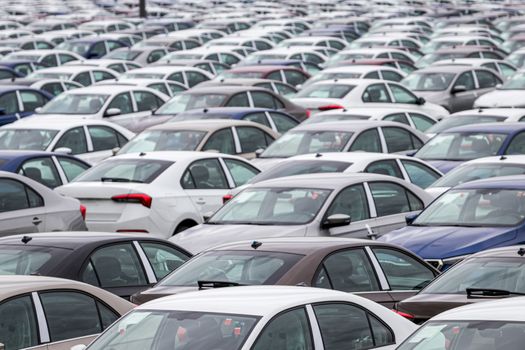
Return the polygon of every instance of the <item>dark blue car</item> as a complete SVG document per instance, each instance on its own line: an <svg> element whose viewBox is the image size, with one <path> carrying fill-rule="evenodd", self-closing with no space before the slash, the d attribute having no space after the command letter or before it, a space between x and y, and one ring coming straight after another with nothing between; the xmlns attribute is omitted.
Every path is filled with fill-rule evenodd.
<svg viewBox="0 0 525 350"><path fill-rule="evenodd" d="M525 154L525 123L484 123L486 124L466 125L449 129L437 135L430 140L413 155L416 157L426 161L444 173L467 161L483 157L502 155Z"/></svg>
<svg viewBox="0 0 525 350"><path fill-rule="evenodd" d="M440 269L446 269L466 256L488 249L525 243L525 175L492 178L465 183L457 186L448 191L434 201L415 218L407 218L408 226L391 232L379 238L380 241L396 244L410 250Z"/></svg>
<svg viewBox="0 0 525 350"><path fill-rule="evenodd" d="M108 53L116 49L129 46L125 42L111 39L102 39L97 37L89 38L84 37L84 38L72 40L63 43L58 46L57 45L57 49L65 50L73 52L78 54L88 59L96 59L100 58L104 56Z"/></svg>
<svg viewBox="0 0 525 350"><path fill-rule="evenodd" d="M19 76L24 77L35 71L39 69L47 68L47 67L39 63L33 61L27 60L11 60L9 61L0 61L0 67L4 67L12 70L16 72Z"/></svg>
<svg viewBox="0 0 525 350"><path fill-rule="evenodd" d="M218 107L212 108L190 110L179 114L171 120L174 121L209 119L230 119L251 121L264 125L278 133L284 133L298 125L300 122L292 116L286 113L278 111L272 109L260 108L234 107Z"/></svg>
<svg viewBox="0 0 525 350"><path fill-rule="evenodd" d="M6 171L20 174L28 177L50 188L54 188L69 182L86 170L90 168L90 165L84 161L72 156L64 154L52 152L26 151L0 151L0 171Z"/></svg>
<svg viewBox="0 0 525 350"><path fill-rule="evenodd" d="M26 86L10 85L0 85L0 126L13 122L19 119L33 114L36 108L44 106L54 96L46 92Z"/></svg>

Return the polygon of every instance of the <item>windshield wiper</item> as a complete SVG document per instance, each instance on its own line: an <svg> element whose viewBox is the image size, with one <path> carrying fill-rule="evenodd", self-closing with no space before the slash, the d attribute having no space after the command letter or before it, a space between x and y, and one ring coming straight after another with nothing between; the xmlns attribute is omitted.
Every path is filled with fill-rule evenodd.
<svg viewBox="0 0 525 350"><path fill-rule="evenodd" d="M102 177L101 176L100 181L105 182L132 182L143 183L143 181L139 180L129 179L125 178L111 177Z"/></svg>
<svg viewBox="0 0 525 350"><path fill-rule="evenodd" d="M501 297L515 295L521 295L521 296L525 295L524 293L514 292L513 292L506 290L499 289L481 288L466 288L467 298L473 298L496 297Z"/></svg>

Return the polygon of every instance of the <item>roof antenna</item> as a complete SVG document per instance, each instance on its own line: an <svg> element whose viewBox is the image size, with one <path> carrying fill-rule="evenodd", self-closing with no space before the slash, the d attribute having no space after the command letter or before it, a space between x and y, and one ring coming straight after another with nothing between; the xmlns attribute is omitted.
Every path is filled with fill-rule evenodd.
<svg viewBox="0 0 525 350"><path fill-rule="evenodd" d="M316 153L315 157L317 158L322 157L322 154L320 153Z"/></svg>
<svg viewBox="0 0 525 350"><path fill-rule="evenodd" d="M251 245L252 248L255 249L259 248L262 244L262 242L254 241L253 241Z"/></svg>
<svg viewBox="0 0 525 350"><path fill-rule="evenodd" d="M505 160L508 158L506 156L502 155L501 154L500 160Z"/></svg>
<svg viewBox="0 0 525 350"><path fill-rule="evenodd" d="M522 258L525 254L525 248L520 248L518 251L518 255L522 256Z"/></svg>
<svg viewBox="0 0 525 350"><path fill-rule="evenodd" d="M32 239L32 237L28 236L23 236L21 240L22 242L22 243L26 244L30 242Z"/></svg>

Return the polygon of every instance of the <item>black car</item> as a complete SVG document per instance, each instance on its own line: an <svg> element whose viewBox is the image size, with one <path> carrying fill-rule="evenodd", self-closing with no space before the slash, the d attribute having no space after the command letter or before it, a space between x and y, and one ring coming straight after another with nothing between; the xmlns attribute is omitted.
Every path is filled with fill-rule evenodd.
<svg viewBox="0 0 525 350"><path fill-rule="evenodd" d="M188 260L192 254L165 240L145 235L114 233L80 232L53 232L10 236L0 238L0 275L37 275L57 277L80 281L103 288L108 291L127 299L133 294L147 289Z"/></svg>

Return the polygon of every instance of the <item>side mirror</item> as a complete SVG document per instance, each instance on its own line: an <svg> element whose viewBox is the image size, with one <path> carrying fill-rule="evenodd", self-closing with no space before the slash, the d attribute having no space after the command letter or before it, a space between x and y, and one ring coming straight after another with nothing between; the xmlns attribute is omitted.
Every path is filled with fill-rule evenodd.
<svg viewBox="0 0 525 350"><path fill-rule="evenodd" d="M419 213L415 213L417 214L411 214L406 216L405 219L406 225L408 226L412 225L412 224L419 215Z"/></svg>
<svg viewBox="0 0 525 350"><path fill-rule="evenodd" d="M351 222L351 218L349 215L343 214L333 214L326 218L321 224L322 228L328 229L330 228L344 226L349 225Z"/></svg>
<svg viewBox="0 0 525 350"><path fill-rule="evenodd" d="M40 113L42 111L42 107L38 107L33 111L36 113Z"/></svg>
<svg viewBox="0 0 525 350"><path fill-rule="evenodd" d="M255 157L257 158L261 157L260 156L264 151L264 149L260 148L261 149L257 149L255 152Z"/></svg>
<svg viewBox="0 0 525 350"><path fill-rule="evenodd" d="M463 92L466 92L467 90L466 86L462 85L456 85L458 86L454 86L451 91L451 94L455 94Z"/></svg>
<svg viewBox="0 0 525 350"><path fill-rule="evenodd" d="M418 97L416 100L416 104L419 105L423 105L427 102L426 101L423 97Z"/></svg>
<svg viewBox="0 0 525 350"><path fill-rule="evenodd" d="M116 147L111 150L112 154L112 156L118 155L117 154L120 150L122 148L118 147Z"/></svg>
<svg viewBox="0 0 525 350"><path fill-rule="evenodd" d="M87 348L87 346L82 344L77 344L79 345L75 345L70 348L70 350L83 350Z"/></svg>
<svg viewBox="0 0 525 350"><path fill-rule="evenodd" d="M67 147L61 147L56 149L55 148L54 152L59 153L66 154L70 154L72 153L72 149Z"/></svg>
<svg viewBox="0 0 525 350"><path fill-rule="evenodd" d="M104 116L107 117L115 116L121 114L121 110L118 108L110 108L105 112Z"/></svg>

